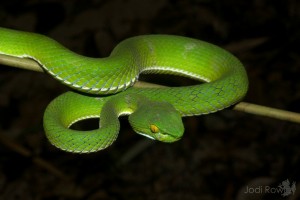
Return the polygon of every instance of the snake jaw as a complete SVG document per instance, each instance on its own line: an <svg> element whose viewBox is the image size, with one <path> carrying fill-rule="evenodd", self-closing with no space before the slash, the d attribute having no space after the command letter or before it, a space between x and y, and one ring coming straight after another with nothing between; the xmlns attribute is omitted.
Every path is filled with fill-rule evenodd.
<svg viewBox="0 0 300 200"><path fill-rule="evenodd" d="M165 134L159 133L156 135L156 140L163 142L170 143L175 142L181 139L181 137L175 137L169 134Z"/></svg>
<svg viewBox="0 0 300 200"><path fill-rule="evenodd" d="M139 132L137 132L137 133L150 139L159 141L169 143L175 142L181 139L181 137L175 137L169 134L158 133L151 135L145 133Z"/></svg>

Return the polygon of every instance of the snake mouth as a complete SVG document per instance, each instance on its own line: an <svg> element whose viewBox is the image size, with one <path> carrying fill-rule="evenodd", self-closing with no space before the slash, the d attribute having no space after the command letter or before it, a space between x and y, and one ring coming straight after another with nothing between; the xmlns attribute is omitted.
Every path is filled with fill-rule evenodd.
<svg viewBox="0 0 300 200"><path fill-rule="evenodd" d="M151 135L139 132L137 133L139 134L153 140L155 140L167 143L172 143L177 141L181 139L182 137L183 136L178 137L168 134L156 133L155 135Z"/></svg>
<svg viewBox="0 0 300 200"><path fill-rule="evenodd" d="M181 140L182 137L173 137L173 141L170 142L175 142Z"/></svg>
<svg viewBox="0 0 300 200"><path fill-rule="evenodd" d="M159 133L155 135L155 139L162 142L171 143L175 142L181 139L183 137L177 137L169 134L165 134Z"/></svg>

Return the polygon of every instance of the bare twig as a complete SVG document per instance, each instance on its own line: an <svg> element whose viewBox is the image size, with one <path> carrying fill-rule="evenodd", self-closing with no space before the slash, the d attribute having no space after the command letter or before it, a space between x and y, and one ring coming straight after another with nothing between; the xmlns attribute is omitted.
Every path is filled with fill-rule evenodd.
<svg viewBox="0 0 300 200"><path fill-rule="evenodd" d="M269 117L276 119L288 121L293 122L300 123L300 114L298 113L273 108L254 104L245 102L240 102L233 107L233 111L234 110L240 111L252 114L264 116ZM40 65L38 63L33 60L25 58L19 58L10 56L2 55L0 53L0 64L31 70L35 71L42 72L44 71ZM167 87L165 86L159 85L140 81L136 82L138 83L135 83L134 87Z"/></svg>
<svg viewBox="0 0 300 200"><path fill-rule="evenodd" d="M5 55L0 54L0 64L9 66L14 67L30 70L39 72L43 72L44 71L42 67L36 62L33 60L25 58L21 58Z"/></svg>
<svg viewBox="0 0 300 200"><path fill-rule="evenodd" d="M235 110L262 116L268 117L291 122L300 123L300 114L298 113L293 112L279 109L268 107L250 103L245 102L241 102L237 104L232 108Z"/></svg>

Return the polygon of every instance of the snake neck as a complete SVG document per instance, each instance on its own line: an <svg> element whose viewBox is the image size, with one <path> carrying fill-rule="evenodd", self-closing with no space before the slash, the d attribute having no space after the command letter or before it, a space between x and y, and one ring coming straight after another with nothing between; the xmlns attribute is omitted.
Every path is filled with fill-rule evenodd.
<svg viewBox="0 0 300 200"><path fill-rule="evenodd" d="M100 115L100 130L104 130L105 132L108 130L113 134L118 133L120 128L120 123L118 117L126 115L130 115L140 108L139 107L149 100L146 99L146 98L141 95L135 94L124 94L120 93L116 95L111 97L108 97L108 99L104 104L101 110Z"/></svg>
<svg viewBox="0 0 300 200"><path fill-rule="evenodd" d="M129 115L136 111L138 108L146 104L150 104L151 102L149 99L142 95L133 93L118 93L118 94L111 96L108 97L107 100L103 106L101 112L100 116L102 121L104 122L108 122L116 119L120 116ZM110 117L111 116L115 116L113 118L109 118L102 120L102 116L106 116L105 113L111 113Z"/></svg>

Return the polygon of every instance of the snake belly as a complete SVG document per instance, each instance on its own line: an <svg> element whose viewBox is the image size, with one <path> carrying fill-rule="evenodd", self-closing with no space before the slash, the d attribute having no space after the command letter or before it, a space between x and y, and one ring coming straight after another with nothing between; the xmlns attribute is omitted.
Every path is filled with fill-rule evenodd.
<svg viewBox="0 0 300 200"><path fill-rule="evenodd" d="M240 61L234 56L222 48L206 42L186 37L170 35L145 35L132 37L121 42L115 47L109 57L101 58L92 58L79 55L69 50L50 38L43 35L32 33L0 28L0 54L33 59L39 63L46 72L62 83L79 92L68 92L59 96L50 103L44 114L44 126L46 134L52 144L65 151L81 153L98 151L109 146L116 140L120 127L118 120L119 115L129 115L130 122L136 132L148 137L165 142L172 142L180 139L184 131L182 123L178 117L206 114L218 111L228 107L240 101L246 94L248 87L248 81L246 72ZM182 76L204 82L197 85L179 87L157 88L141 88L131 87L137 80L140 73L169 74ZM68 128L74 123L80 120L97 117L101 119L99 129L88 131L79 131Z"/></svg>

